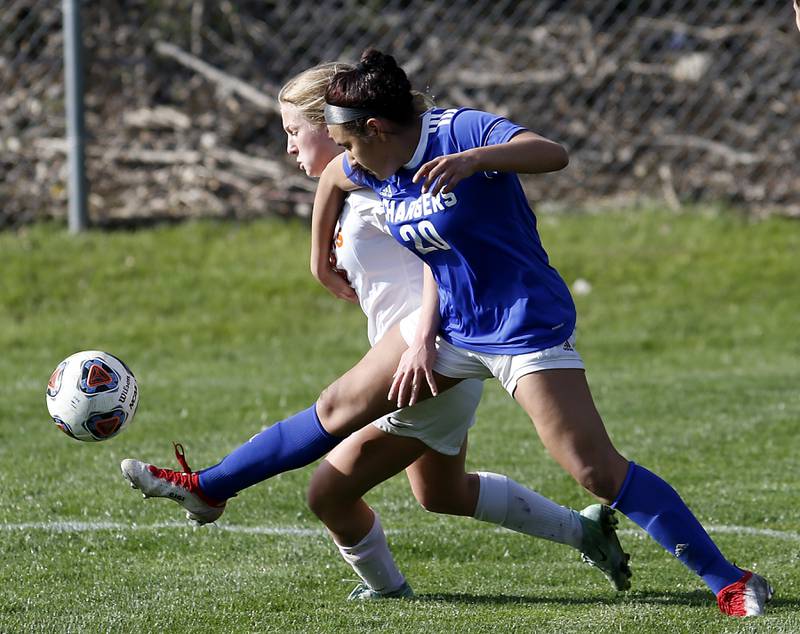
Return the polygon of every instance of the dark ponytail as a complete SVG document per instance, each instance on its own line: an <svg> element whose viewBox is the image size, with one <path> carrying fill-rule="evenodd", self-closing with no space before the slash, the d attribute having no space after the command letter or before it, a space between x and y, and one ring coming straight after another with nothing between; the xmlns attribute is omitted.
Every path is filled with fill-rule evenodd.
<svg viewBox="0 0 800 634"><path fill-rule="evenodd" d="M338 106L368 110L376 116L380 116L402 125L411 123L418 113L410 83L404 71L397 64L393 57L374 49L367 49L362 53L360 61L353 69L339 72L332 79L325 93L326 103ZM366 117L343 125L356 131L362 130Z"/></svg>

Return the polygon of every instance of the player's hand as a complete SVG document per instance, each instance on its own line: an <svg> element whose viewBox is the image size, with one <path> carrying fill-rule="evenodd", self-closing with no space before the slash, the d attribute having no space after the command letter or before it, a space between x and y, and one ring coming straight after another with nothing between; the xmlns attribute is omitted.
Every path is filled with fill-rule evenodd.
<svg viewBox="0 0 800 634"><path fill-rule="evenodd" d="M331 253L328 264L328 266L322 266L319 270L314 271L314 275L317 279L331 294L340 299L353 303L358 303L358 297L354 290L350 285L347 279L345 272L337 267L335 255Z"/></svg>
<svg viewBox="0 0 800 634"><path fill-rule="evenodd" d="M429 191L435 196L440 192L450 193L458 182L474 174L477 170L477 161L473 152L466 151L459 153L438 157L422 165L412 179L415 183L423 181L421 190L423 194Z"/></svg>
<svg viewBox="0 0 800 634"><path fill-rule="evenodd" d="M436 349L433 341L415 344L408 348L402 355L396 371L393 377L393 381L388 394L388 400L396 402L398 408L414 405L418 400L423 380L427 382L432 395L436 396L438 392L433 372L433 365L436 354Z"/></svg>

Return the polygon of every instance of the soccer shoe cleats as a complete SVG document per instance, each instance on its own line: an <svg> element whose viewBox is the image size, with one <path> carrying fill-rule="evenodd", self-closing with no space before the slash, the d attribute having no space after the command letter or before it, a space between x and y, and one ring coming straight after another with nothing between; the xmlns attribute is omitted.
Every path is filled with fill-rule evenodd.
<svg viewBox="0 0 800 634"><path fill-rule="evenodd" d="M613 509L606 505L596 504L589 506L580 512L580 519L583 530L583 535L580 549L583 561L599 569L608 579L617 591L624 591L631 587L630 579L632 574L629 564L630 555L624 552L616 534L616 528L618 520Z"/></svg>
<svg viewBox="0 0 800 634"><path fill-rule="evenodd" d="M176 458L183 468L183 472L164 469L133 459L124 459L120 465L123 476L129 481L131 487L142 491L144 497L164 497L174 500L186 509L186 517L200 525L215 522L224 512L226 502L214 500L203 494L199 486L198 474L191 471L186 461L182 445L174 443Z"/></svg>
<svg viewBox="0 0 800 634"><path fill-rule="evenodd" d="M368 587L366 584L362 583L355 587L348 597L348 600L354 600L358 601L365 600L396 599L408 599L414 597L414 592L408 583L404 582L399 588L389 592L379 592Z"/></svg>
<svg viewBox="0 0 800 634"><path fill-rule="evenodd" d="M760 616L764 614L764 607L771 599L773 595L773 589L766 579L757 574L745 570L742 578L720 590L717 596L718 608L726 615L739 617Z"/></svg>

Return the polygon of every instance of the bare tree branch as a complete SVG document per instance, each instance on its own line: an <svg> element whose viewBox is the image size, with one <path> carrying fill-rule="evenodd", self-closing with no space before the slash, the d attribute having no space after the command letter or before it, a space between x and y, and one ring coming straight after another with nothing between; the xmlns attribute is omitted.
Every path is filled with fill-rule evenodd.
<svg viewBox="0 0 800 634"><path fill-rule="evenodd" d="M280 109L277 100L277 90L271 95L263 92L241 80L222 71L212 66L206 62L172 44L164 42L158 42L155 46L156 52L163 56L171 58L179 63L203 76L210 81L217 84L222 88L243 98L266 112L279 113Z"/></svg>

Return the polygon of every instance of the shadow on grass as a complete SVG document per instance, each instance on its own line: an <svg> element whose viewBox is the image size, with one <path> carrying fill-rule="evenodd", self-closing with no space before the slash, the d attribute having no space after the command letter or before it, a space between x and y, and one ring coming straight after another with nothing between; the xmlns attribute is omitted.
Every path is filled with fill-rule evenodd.
<svg viewBox="0 0 800 634"><path fill-rule="evenodd" d="M695 605L711 604L712 600L709 595L698 592L668 593L637 593L613 596L570 596L566 597L552 596L480 595L460 593L417 594L416 599L424 601L437 601L478 605L483 604L543 604L572 605L589 605L593 604L608 605L614 605L624 602Z"/></svg>
<svg viewBox="0 0 800 634"><path fill-rule="evenodd" d="M459 593L416 594L416 599L422 601L438 601L450 603L479 605L484 604L538 604L583 605L595 604L606 605L616 605L620 603L662 605L703 606L716 607L716 602L709 592L699 591L687 592L670 592L666 593L648 592L633 592L611 596L562 597L544 596L482 595ZM800 598L774 598L770 603L768 609L783 608L790 610L800 610Z"/></svg>

